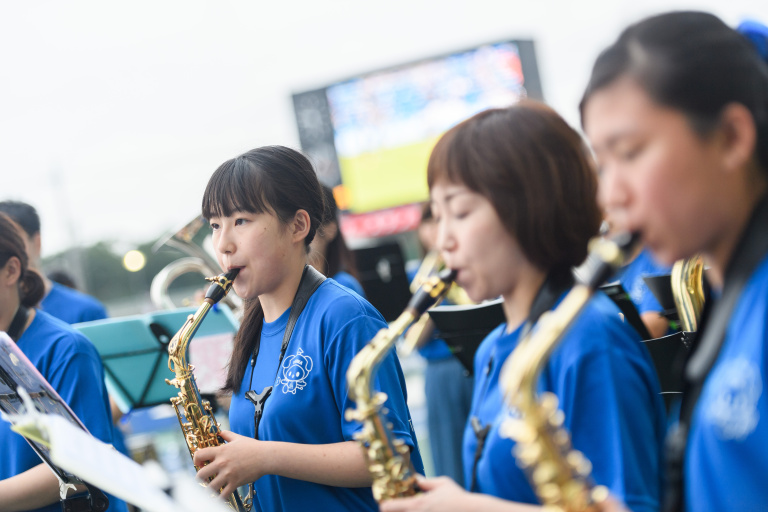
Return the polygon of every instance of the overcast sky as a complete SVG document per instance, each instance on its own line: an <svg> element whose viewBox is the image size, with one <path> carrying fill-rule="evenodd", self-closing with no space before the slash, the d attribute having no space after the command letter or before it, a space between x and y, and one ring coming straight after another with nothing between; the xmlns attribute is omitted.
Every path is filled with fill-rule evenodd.
<svg viewBox="0 0 768 512"><path fill-rule="evenodd" d="M249 1L24 1L0 1L0 197L26 201L37 207L43 222L44 256L72 246L108 239L124 251L183 225L199 212L202 192L211 173L222 162L254 147L273 143L299 148L291 94L361 73L499 40L534 39L545 100L574 125L578 124L577 105L595 57L629 23L644 16L676 7L712 11L733 26L748 16L768 23L768 3L764 0L631 0L471 0L457 1L391 0Z"/></svg>

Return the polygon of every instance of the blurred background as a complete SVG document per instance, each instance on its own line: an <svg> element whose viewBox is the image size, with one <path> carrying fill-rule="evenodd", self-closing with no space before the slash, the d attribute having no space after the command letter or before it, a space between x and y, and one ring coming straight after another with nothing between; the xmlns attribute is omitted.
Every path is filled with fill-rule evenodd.
<svg viewBox="0 0 768 512"><path fill-rule="evenodd" d="M304 150L314 163L322 182L332 188L341 211L341 230L357 257L361 280L370 301L391 321L398 314L409 297L406 274L424 256L414 233L420 219L420 202L427 199L426 160L433 143L447 128L478 111L529 97L544 100L578 128L578 103L596 56L631 21L674 8L712 11L733 26L746 18L768 22L768 4L763 0L634 1L622 0L464 0L390 0L384 3L345 0L264 2L175 0L118 2L40 0L0 3L0 70L0 199L24 200L37 208L41 219L45 272L66 271L79 289L103 301L111 318L151 313L163 307L150 301L150 282L164 267L189 253L165 242L199 214L202 193L210 174L224 161L259 145L281 144ZM134 424L133 445L179 466L184 457L176 418L165 409L149 412L145 423ZM424 429L419 358L404 361L416 429ZM188 274L173 283L176 304L189 306L202 278ZM194 245L205 248L206 226L195 235Z"/></svg>

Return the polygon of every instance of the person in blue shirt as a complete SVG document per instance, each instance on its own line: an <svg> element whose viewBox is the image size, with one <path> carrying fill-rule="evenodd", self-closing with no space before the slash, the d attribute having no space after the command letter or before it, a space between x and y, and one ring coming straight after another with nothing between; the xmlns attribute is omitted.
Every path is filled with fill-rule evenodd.
<svg viewBox="0 0 768 512"><path fill-rule="evenodd" d="M502 432L506 420L520 415L506 403L500 383L500 370L520 341L522 330L538 321L537 314L555 308L573 283L572 269L586 258L588 240L597 235L602 216L596 200L597 180L582 139L555 111L540 103L526 100L511 107L484 111L450 129L438 142L429 158L428 175L431 202L438 226L437 244L448 267L457 272L456 281L474 301L502 297L506 321L485 338L475 355L472 411L465 431L463 455L466 491L448 479L425 480L419 483L425 494L383 503L381 511L426 510L518 510L540 504L526 475L518 466L512 453L515 443ZM591 460L593 481L607 487L636 511L657 511L661 500L662 448L665 424L665 413L658 380L649 354L636 332L619 318L619 308L606 296L598 292L544 364L537 390L556 394L575 448Z"/></svg>
<svg viewBox="0 0 768 512"><path fill-rule="evenodd" d="M363 425L345 419L345 411L357 407L348 394L346 374L350 361L386 324L381 315L364 299L329 277L319 285L300 314L285 351L280 350L292 305L309 258L310 244L323 218L323 193L310 162L301 153L280 145L257 148L222 164L211 177L203 197L202 213L210 222L214 247L221 269L239 269L232 288L246 303L243 321L236 336L224 389L232 394L229 416L232 431L221 434L226 444L197 451L194 457L200 479L227 497L240 486L252 483L255 491L254 510L304 510L353 511L377 509L363 450L353 438ZM408 409L404 378L394 350L385 357L375 377L375 387L386 394L387 419L392 425L392 434L411 448L405 459L422 475L423 468ZM253 393L260 394L271 385L273 390L262 406L263 415L257 420Z"/></svg>
<svg viewBox="0 0 768 512"><path fill-rule="evenodd" d="M43 278L28 265L28 258L20 227L6 215L0 212L0 330L8 332L28 358L96 438L109 444L112 439L111 418L101 361L93 345L82 335L63 322L35 308L44 291ZM8 422L0 423L0 510L28 510L52 512L60 509L58 480L22 436L12 431ZM124 502L109 495L111 512L122 512L127 510Z"/></svg>
<svg viewBox="0 0 768 512"><path fill-rule="evenodd" d="M360 282L354 254L348 247L340 228L339 221L339 210L332 189L326 185L322 185L325 208L323 220L311 244L311 262L316 269L328 277L332 277L337 282L353 291L365 299L366 295Z"/></svg>
<svg viewBox="0 0 768 512"><path fill-rule="evenodd" d="M768 497L765 476L768 472L768 323L768 250L765 239L768 211L768 28L755 22L743 24L738 32L712 14L700 12L671 12L647 18L628 27L597 59L581 105L582 122L601 168L600 199L623 229L637 232L658 261L667 264L702 253L714 296L708 300L694 348L684 372L685 384L680 423L671 433L668 500L665 510L712 511L732 510L747 511L765 510Z"/></svg>
<svg viewBox="0 0 768 512"><path fill-rule="evenodd" d="M49 314L69 324L77 323L107 318L107 312L103 304L94 297L52 281L42 274L45 285L45 294L38 308ZM8 200L0 202L0 211L8 215L23 228L27 239L27 246L30 262L30 266L40 272L41 244L41 229L39 217L34 207L24 202Z"/></svg>

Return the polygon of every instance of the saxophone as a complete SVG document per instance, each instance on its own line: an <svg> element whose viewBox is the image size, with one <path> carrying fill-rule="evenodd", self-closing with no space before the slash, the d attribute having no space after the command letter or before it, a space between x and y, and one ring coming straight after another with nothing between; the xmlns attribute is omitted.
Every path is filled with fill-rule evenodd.
<svg viewBox="0 0 768 512"><path fill-rule="evenodd" d="M602 486L594 486L590 479L591 463L582 453L572 449L569 433L563 428L564 414L558 408L558 399L553 393L544 393L539 397L536 392L539 374L564 334L582 310L598 287L622 265L632 250L636 237L628 234L615 241L596 239L590 242L590 251L582 281L574 286L555 310L542 315L533 330L526 335L505 362L500 379L500 385L508 405L521 413L519 417L506 419L501 427L501 434L516 441L513 452L519 464L525 471L539 499L548 511L570 512L592 510L608 497L608 490Z"/></svg>
<svg viewBox="0 0 768 512"><path fill-rule="evenodd" d="M447 292L455 276L453 271L447 270L428 279L413 296L403 313L387 328L381 329L376 335L351 361L347 373L347 379L350 397L356 402L356 408L345 411L345 418L349 421L358 421L363 423L363 430L355 435L355 439L363 450L372 483L373 495L377 502L398 497L412 496L417 492L415 472L410 464L404 464L404 457L408 452L408 448L402 440L394 439L381 410L387 394L374 392L372 387L378 367L401 334L411 325L422 316L429 307L440 301Z"/></svg>
<svg viewBox="0 0 768 512"><path fill-rule="evenodd" d="M196 312L188 317L186 322L170 341L168 349L169 354L168 367L176 376L171 380L166 379L166 383L179 389L178 396L171 399L182 429L187 446L192 457L201 448L217 446L223 443L219 436L220 426L216 420L209 402L202 399L193 374L194 367L188 363L188 353L189 343L212 306L218 302L228 293L239 270L235 269L219 276L205 279L212 282L201 305ZM251 507L244 504L237 491L226 498L229 507L238 512L247 512Z"/></svg>
<svg viewBox="0 0 768 512"><path fill-rule="evenodd" d="M445 264L438 251L430 251L425 256L410 285L410 290L413 294L417 293L422 284L445 268ZM422 333L428 326L430 318L428 314L422 314L418 321L408 329L404 337L404 342L402 346L401 355L404 357L408 356L413 350L420 347L419 343ZM475 304L468 296L465 290L454 282L449 285L448 291L445 294L445 298L453 304L460 305Z"/></svg>
<svg viewBox="0 0 768 512"><path fill-rule="evenodd" d="M695 332L698 328L698 324L704 306L703 271L704 265L702 256L698 255L688 259L677 261L673 266L671 272L671 281L672 291L682 330L688 332Z"/></svg>

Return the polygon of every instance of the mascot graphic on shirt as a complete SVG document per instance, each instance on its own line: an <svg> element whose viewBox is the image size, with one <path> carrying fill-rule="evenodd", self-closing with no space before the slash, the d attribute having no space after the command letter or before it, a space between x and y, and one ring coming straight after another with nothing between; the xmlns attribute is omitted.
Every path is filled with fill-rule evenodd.
<svg viewBox="0 0 768 512"><path fill-rule="evenodd" d="M284 394L291 393L295 395L297 390L302 390L306 385L306 379L313 366L313 362L311 357L303 355L303 351L300 347L297 354L286 357L282 365L282 378L280 382L283 386L282 390Z"/></svg>

